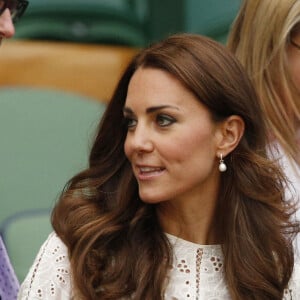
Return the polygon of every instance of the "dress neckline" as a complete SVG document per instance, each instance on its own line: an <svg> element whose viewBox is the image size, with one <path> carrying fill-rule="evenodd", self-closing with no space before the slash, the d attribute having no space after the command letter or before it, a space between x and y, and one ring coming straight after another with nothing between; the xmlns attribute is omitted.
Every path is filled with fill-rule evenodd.
<svg viewBox="0 0 300 300"><path fill-rule="evenodd" d="M209 250L212 249L221 251L222 249L222 248L221 244L215 244L205 245L192 242L181 238L171 234L167 233L165 233L165 234L173 246L174 245L183 246L195 248L200 248Z"/></svg>

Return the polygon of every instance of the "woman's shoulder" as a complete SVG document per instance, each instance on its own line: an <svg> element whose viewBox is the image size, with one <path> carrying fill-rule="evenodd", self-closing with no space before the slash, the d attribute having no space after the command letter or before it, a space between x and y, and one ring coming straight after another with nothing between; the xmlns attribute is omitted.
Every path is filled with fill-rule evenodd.
<svg viewBox="0 0 300 300"><path fill-rule="evenodd" d="M66 246L58 236L53 231L41 247L30 270L21 286L18 299L60 299L71 299L71 286L70 265L68 255L68 250Z"/></svg>
<svg viewBox="0 0 300 300"><path fill-rule="evenodd" d="M282 146L278 143L274 142L269 144L267 149L269 157L272 159L278 160L278 161L288 177L292 177L293 181L296 183L300 177L300 166L287 155Z"/></svg>
<svg viewBox="0 0 300 300"><path fill-rule="evenodd" d="M285 294L283 299L285 300L300 299L300 260L297 260L294 265L294 268L292 276L290 280L288 288L285 290Z"/></svg>

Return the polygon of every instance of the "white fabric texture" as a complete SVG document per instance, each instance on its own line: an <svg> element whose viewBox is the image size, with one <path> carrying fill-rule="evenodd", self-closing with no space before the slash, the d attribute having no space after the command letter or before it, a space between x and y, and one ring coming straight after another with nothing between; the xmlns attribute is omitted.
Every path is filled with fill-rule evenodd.
<svg viewBox="0 0 300 300"><path fill-rule="evenodd" d="M174 248L174 261L165 295L165 300L231 300L223 276L223 257L220 245L207 245L205 246L186 241L171 235L166 234ZM21 287L18 299L33 300L41 299L46 300L62 300L75 299L72 293L72 281L70 271L67 248L55 233L51 233L46 241L41 248L30 270ZM283 299L285 300L300 299L300 265L296 264L293 276Z"/></svg>
<svg viewBox="0 0 300 300"><path fill-rule="evenodd" d="M295 215L295 219L300 222L300 167L293 164L284 156L283 156L281 162L282 160L283 168L284 170L286 175L290 182L290 187L288 191L287 190L287 194L291 193L297 204L297 209ZM294 244L296 254L300 260L300 233L298 233L295 239Z"/></svg>
<svg viewBox="0 0 300 300"><path fill-rule="evenodd" d="M55 233L51 233L48 238L42 246L35 260L20 289L18 299L25 299L32 300L36 299L51 300L65 300L72 299L72 288L70 272L70 265L68 257L68 252L66 247L62 241L58 237Z"/></svg>
<svg viewBox="0 0 300 300"><path fill-rule="evenodd" d="M288 185L286 189L286 199L292 199L296 202L297 206L297 210L295 216L296 220L300 221L300 167L290 161L282 148L278 143L275 142L270 145L269 153L271 157L278 160L288 180ZM295 246L296 254L300 260L300 233L296 237L294 244Z"/></svg>

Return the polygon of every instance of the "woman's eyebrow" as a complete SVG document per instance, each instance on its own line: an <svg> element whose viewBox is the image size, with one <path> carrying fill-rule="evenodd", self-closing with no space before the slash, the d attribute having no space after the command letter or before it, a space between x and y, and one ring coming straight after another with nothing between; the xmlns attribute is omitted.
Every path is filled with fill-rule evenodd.
<svg viewBox="0 0 300 300"><path fill-rule="evenodd" d="M167 108L179 110L179 108L175 106L169 105L159 105L161 106L156 106L150 107L146 109L146 113L152 113L158 110L164 109Z"/></svg>
<svg viewBox="0 0 300 300"><path fill-rule="evenodd" d="M153 106L146 109L146 113L149 114L159 110L164 109L166 108L179 110L179 108L175 106L169 105L161 105L157 106ZM126 114L134 114L134 113L131 108L127 107L124 107L123 109L123 113Z"/></svg>
<svg viewBox="0 0 300 300"><path fill-rule="evenodd" d="M130 108L126 107L124 107L123 110L123 114L133 114L133 112Z"/></svg>

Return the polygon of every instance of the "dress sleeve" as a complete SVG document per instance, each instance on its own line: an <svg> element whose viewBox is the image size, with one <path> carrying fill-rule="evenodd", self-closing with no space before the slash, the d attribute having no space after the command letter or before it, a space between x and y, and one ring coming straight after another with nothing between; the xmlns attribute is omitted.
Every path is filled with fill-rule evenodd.
<svg viewBox="0 0 300 300"><path fill-rule="evenodd" d="M19 288L19 283L14 271L13 266L12 266L8 255L4 244L1 237L0 238L0 299L16 299Z"/></svg>
<svg viewBox="0 0 300 300"><path fill-rule="evenodd" d="M65 300L72 299L72 295L71 293L72 289L71 285L70 266L67 247L53 231L40 249L30 270L21 286L18 297L18 300L35 300L39 299L48 300L59 300L63 299Z"/></svg>
<svg viewBox="0 0 300 300"><path fill-rule="evenodd" d="M289 286L285 291L284 295L283 300L289 300L300 299L300 261L297 261L294 266L294 271L289 283Z"/></svg>

